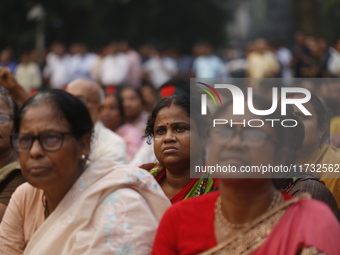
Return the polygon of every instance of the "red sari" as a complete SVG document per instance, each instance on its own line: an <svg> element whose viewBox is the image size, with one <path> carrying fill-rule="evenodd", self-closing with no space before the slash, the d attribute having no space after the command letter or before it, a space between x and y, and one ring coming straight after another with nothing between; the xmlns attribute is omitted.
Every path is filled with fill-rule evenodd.
<svg viewBox="0 0 340 255"><path fill-rule="evenodd" d="M214 231L214 213L215 203L220 193L217 191L206 195L184 201L176 204L169 208L162 218L154 243L152 255L161 255L165 254L169 255L200 254L247 254L260 255L264 254L287 255L294 255L301 251L318 251L330 255L340 255L340 226L334 215L328 207L324 203L311 199L305 199L294 198L289 195L284 194L285 201L281 204L289 203L275 225L267 229L265 224L270 223L271 218L265 214L260 224L253 226L251 230L242 234L233 236L221 244L216 243ZM216 251L209 251L214 247Z"/></svg>

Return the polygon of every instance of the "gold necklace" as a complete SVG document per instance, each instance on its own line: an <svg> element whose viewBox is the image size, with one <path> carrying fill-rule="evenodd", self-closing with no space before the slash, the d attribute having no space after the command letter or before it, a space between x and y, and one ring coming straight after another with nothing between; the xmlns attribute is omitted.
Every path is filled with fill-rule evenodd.
<svg viewBox="0 0 340 255"><path fill-rule="evenodd" d="M241 224L235 224L228 221L224 216L222 211L221 202L221 196L219 196L216 202L215 207L215 215L218 225L224 228L224 232L226 232L225 226L226 226L232 229L243 229L251 225L253 221ZM275 191L271 202L266 211L270 211L280 203L282 199L282 196L280 192L279 191Z"/></svg>

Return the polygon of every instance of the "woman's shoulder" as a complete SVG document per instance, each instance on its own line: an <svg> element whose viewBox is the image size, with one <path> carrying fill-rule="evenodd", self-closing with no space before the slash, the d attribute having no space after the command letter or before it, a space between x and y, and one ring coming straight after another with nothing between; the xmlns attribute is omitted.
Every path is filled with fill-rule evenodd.
<svg viewBox="0 0 340 255"><path fill-rule="evenodd" d="M317 223L319 219L321 224L326 224L327 222L332 223L338 223L338 222L335 216L332 212L328 205L321 201L309 198L305 198L301 199L297 202L291 205L289 210L294 211L294 218L304 221L309 221L309 223L317 224Z"/></svg>
<svg viewBox="0 0 340 255"><path fill-rule="evenodd" d="M18 197L16 198L21 197L22 199L26 199L33 200L37 197L39 197L39 199L41 199L43 192L43 190L38 189L29 184L29 183L26 182L17 187L17 188L13 194L13 196Z"/></svg>

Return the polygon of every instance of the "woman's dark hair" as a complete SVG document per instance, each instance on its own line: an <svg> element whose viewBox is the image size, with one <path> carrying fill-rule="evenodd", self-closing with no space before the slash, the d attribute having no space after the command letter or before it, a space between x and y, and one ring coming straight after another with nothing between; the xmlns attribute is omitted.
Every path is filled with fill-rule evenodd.
<svg viewBox="0 0 340 255"><path fill-rule="evenodd" d="M56 89L51 89L37 94L27 100L19 110L14 119L14 132L17 133L19 132L21 123L23 116L28 109L33 106L38 105L45 103L51 104L56 110L60 113L61 117L64 117L68 123L74 136L78 141L86 134L92 134L93 128L93 124L89 113L86 107L82 101L76 97L62 90Z"/></svg>
<svg viewBox="0 0 340 255"><path fill-rule="evenodd" d="M129 89L134 91L140 100L143 106L145 105L145 102L140 90L139 89L135 89L134 87L127 85L128 86L124 86L121 90L118 95L120 99L121 100L122 100L121 95L124 90L128 90Z"/></svg>
<svg viewBox="0 0 340 255"><path fill-rule="evenodd" d="M15 115L18 109L18 107L17 105L8 94L5 89L0 89L0 100L4 102L11 111L13 115Z"/></svg>
<svg viewBox="0 0 340 255"><path fill-rule="evenodd" d="M119 113L121 117L123 122L124 122L125 118L124 110L123 107L121 98L117 95L119 94L113 93L115 94L110 94L105 97L112 97L117 100L117 102Z"/></svg>
<svg viewBox="0 0 340 255"><path fill-rule="evenodd" d="M311 98L309 102L312 106L316 114L317 120L318 129L320 130L324 127L328 127L329 125L329 115L326 109L326 108L322 102L317 96L312 93L311 94ZM321 139L321 143L325 141L330 133L325 130L325 131Z"/></svg>
<svg viewBox="0 0 340 255"><path fill-rule="evenodd" d="M147 87L151 89L154 94L156 95L157 91L154 86L150 83L145 81L143 81L142 84L138 89L138 90L142 96L142 89Z"/></svg>
<svg viewBox="0 0 340 255"><path fill-rule="evenodd" d="M210 130L208 121L210 116L208 112L203 118L200 111L201 109L200 102L196 99L192 98L188 95L176 95L162 99L154 108L151 114L148 118L144 137L148 137L148 141L149 145L154 136L154 125L159 111L165 107L167 107L171 104L181 107L184 111L191 119L195 121L198 129L199 136L203 144L205 140L206 141L209 135L209 130Z"/></svg>

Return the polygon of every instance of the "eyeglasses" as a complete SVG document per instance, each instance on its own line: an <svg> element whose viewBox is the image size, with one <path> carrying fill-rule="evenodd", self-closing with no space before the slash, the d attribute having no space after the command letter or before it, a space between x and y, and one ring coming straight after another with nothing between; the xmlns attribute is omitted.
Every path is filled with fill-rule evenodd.
<svg viewBox="0 0 340 255"><path fill-rule="evenodd" d="M81 100L84 104L90 103L99 104L100 102L96 100L93 100L89 98L82 96L77 96L77 98Z"/></svg>
<svg viewBox="0 0 340 255"><path fill-rule="evenodd" d="M42 148L46 151L51 152L59 150L62 146L64 138L64 135L70 134L70 135L74 133L69 132L47 131L38 135L24 134L26 133L12 134L11 136L11 140L12 146L16 152L26 152L30 150L35 139L39 139L38 140Z"/></svg>
<svg viewBox="0 0 340 255"><path fill-rule="evenodd" d="M13 119L13 116L9 114L0 113L0 124L5 124L9 122L9 121Z"/></svg>
<svg viewBox="0 0 340 255"><path fill-rule="evenodd" d="M229 127L222 127L218 128L214 128L212 131L211 137L213 142L217 144L222 145L227 144L231 142L235 135L240 134L243 142L248 148L257 148L261 147L265 144L268 139L270 139L275 143L276 143L276 139L264 131L259 129L253 128L246 128L239 130L234 129Z"/></svg>

